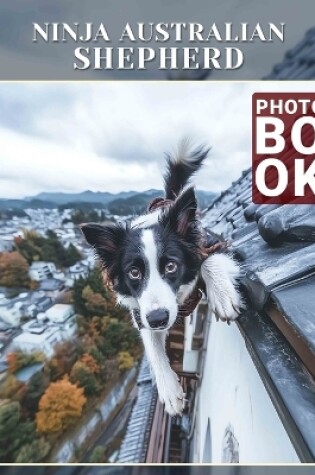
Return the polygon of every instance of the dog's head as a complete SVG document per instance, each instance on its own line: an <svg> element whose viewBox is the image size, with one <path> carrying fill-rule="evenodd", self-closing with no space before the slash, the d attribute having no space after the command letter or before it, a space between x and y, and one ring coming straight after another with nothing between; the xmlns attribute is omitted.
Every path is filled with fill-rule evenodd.
<svg viewBox="0 0 315 475"><path fill-rule="evenodd" d="M200 267L199 242L199 231L196 216L197 203L193 188L188 188L165 210L153 213L136 220L128 227L113 225L102 226L98 224L90 223L82 225L82 230L88 243L94 247L99 258L111 281L116 292L120 303L129 307L135 320L140 319L142 326L147 329L162 330L170 328L177 318L178 308L194 288Z"/></svg>

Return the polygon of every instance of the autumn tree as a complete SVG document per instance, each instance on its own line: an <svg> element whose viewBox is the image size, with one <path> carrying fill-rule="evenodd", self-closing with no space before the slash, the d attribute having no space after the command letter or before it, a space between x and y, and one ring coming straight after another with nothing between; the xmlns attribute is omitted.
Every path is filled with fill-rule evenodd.
<svg viewBox="0 0 315 475"><path fill-rule="evenodd" d="M20 369L29 365L42 362L46 359L43 353L39 351L30 353L24 352L20 350L16 350L13 352L11 352L6 355L6 359L8 364L8 369L10 373L14 373Z"/></svg>
<svg viewBox="0 0 315 475"><path fill-rule="evenodd" d="M134 359L130 354L130 353L126 351L121 351L123 352L119 352L118 357L119 365L119 369L120 371L124 371L130 369L134 366Z"/></svg>
<svg viewBox="0 0 315 475"><path fill-rule="evenodd" d="M30 279L28 273L29 266L25 258L21 256L19 252L14 251L9 253L5 252L0 254L0 285L7 287L25 287L30 285Z"/></svg>
<svg viewBox="0 0 315 475"><path fill-rule="evenodd" d="M102 316L106 314L107 312L107 302L105 298L99 293L93 291L89 285L87 285L83 290L82 292L82 296L85 302L85 305L88 312L93 315Z"/></svg>
<svg viewBox="0 0 315 475"><path fill-rule="evenodd" d="M65 378L50 384L41 398L39 404L39 410L36 416L36 425L38 433L58 433L66 429L77 421L82 414L82 411L86 401L83 388L78 387Z"/></svg>
<svg viewBox="0 0 315 475"><path fill-rule="evenodd" d="M100 268L97 266L89 272L89 274L85 277L81 277L74 282L73 291L73 301L76 313L84 316L90 318L97 315L102 317L106 315L123 319L124 318L129 318L127 311L117 306L116 307L115 294L105 286ZM98 299L93 304L93 298Z"/></svg>
<svg viewBox="0 0 315 475"><path fill-rule="evenodd" d="M84 389L85 396L91 396L96 394L100 392L101 386L96 376L87 365L80 361L76 362L71 371L70 377L70 381L77 384Z"/></svg>
<svg viewBox="0 0 315 475"><path fill-rule="evenodd" d="M91 354L87 353L84 353L80 359L79 361L83 364L93 373L100 373L100 367L99 365Z"/></svg>
<svg viewBox="0 0 315 475"><path fill-rule="evenodd" d="M54 355L47 363L46 368L52 381L56 381L66 374L70 372L73 365L77 359L78 353L78 345L74 342L69 341L58 343L55 347L55 351Z"/></svg>
<svg viewBox="0 0 315 475"><path fill-rule="evenodd" d="M25 384L17 380L17 378L12 374L8 374L5 379L1 381L0 390L0 399L8 399L17 401L23 398L25 394L26 389L25 388Z"/></svg>

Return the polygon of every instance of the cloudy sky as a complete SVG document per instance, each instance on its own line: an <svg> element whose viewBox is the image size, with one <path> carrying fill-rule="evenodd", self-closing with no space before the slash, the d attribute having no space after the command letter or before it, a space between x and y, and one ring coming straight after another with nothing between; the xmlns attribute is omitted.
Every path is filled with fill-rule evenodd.
<svg viewBox="0 0 315 475"><path fill-rule="evenodd" d="M0 83L0 198L11 198L29 196L44 191L78 192L86 190L118 192L124 190L142 190L162 187L162 172L164 164L164 152L172 150L183 136L191 136L196 142L209 144L212 148L208 162L195 181L199 188L217 192L229 186L251 162L251 94L257 91L313 91L312 83L215 83L208 81L203 83L165 82L146 83L116 82L76 83Z"/></svg>

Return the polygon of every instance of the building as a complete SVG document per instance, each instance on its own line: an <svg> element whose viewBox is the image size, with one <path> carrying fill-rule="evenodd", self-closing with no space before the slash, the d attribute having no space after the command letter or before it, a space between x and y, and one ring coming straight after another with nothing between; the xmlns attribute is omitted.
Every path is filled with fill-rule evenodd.
<svg viewBox="0 0 315 475"><path fill-rule="evenodd" d="M38 261L37 262L33 262L29 270L29 275L31 279L39 282L48 279L50 279L56 271L56 267L54 263L50 262Z"/></svg>
<svg viewBox="0 0 315 475"><path fill-rule="evenodd" d="M298 214L291 205L256 205L251 202L251 170L246 170L232 186L220 194L203 214L202 225L232 243L231 250L243 269L240 287L246 304L238 320L229 326L215 320L205 301L201 302L193 315L185 319L181 336L179 327L172 328L168 341L168 354L172 366L179 376L188 400L182 417L168 417L159 401L141 391L132 414L140 413L143 406L154 415L138 431L129 426L120 452L121 462L258 463L315 462L315 327L314 322L315 264L315 206L300 205ZM287 53L282 63L276 66L267 79L315 79L315 27L295 48ZM129 443L135 453L126 451Z"/></svg>
<svg viewBox="0 0 315 475"><path fill-rule="evenodd" d="M45 312L48 319L51 323L58 323L56 324L65 323L70 317L74 316L74 309L72 305L64 304L55 304Z"/></svg>
<svg viewBox="0 0 315 475"><path fill-rule="evenodd" d="M18 301L16 302L5 301L4 303L2 299L0 306L0 320L1 320L12 327L17 327L19 326L22 315L22 303Z"/></svg>
<svg viewBox="0 0 315 475"><path fill-rule="evenodd" d="M40 291L47 297L51 298L55 300L61 297L67 289L66 288L65 282L62 280L57 279L53 278L48 278L50 279L45 279L41 281L40 282L38 289Z"/></svg>
<svg viewBox="0 0 315 475"><path fill-rule="evenodd" d="M58 327L47 327L38 325L35 329L35 327L31 328L29 332L24 332L14 338L12 343L14 348L29 353L36 351L42 352L49 358L53 356L56 344L62 341L62 338L59 331Z"/></svg>
<svg viewBox="0 0 315 475"><path fill-rule="evenodd" d="M68 271L69 277L69 278L73 280L73 281L78 279L81 277L86 277L87 273L88 275L89 267L81 262L78 263L70 267Z"/></svg>

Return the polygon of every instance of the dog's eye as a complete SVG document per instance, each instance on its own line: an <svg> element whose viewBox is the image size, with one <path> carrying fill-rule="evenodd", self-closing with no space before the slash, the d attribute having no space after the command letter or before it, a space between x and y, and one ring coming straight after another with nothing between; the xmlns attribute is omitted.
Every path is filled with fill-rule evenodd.
<svg viewBox="0 0 315 475"><path fill-rule="evenodd" d="M128 272L129 279L130 278L132 280L140 280L142 276L141 272L138 268L134 267Z"/></svg>
<svg viewBox="0 0 315 475"><path fill-rule="evenodd" d="M167 263L165 267L165 273L170 274L172 274L176 272L177 270L177 264L173 261L171 261Z"/></svg>

